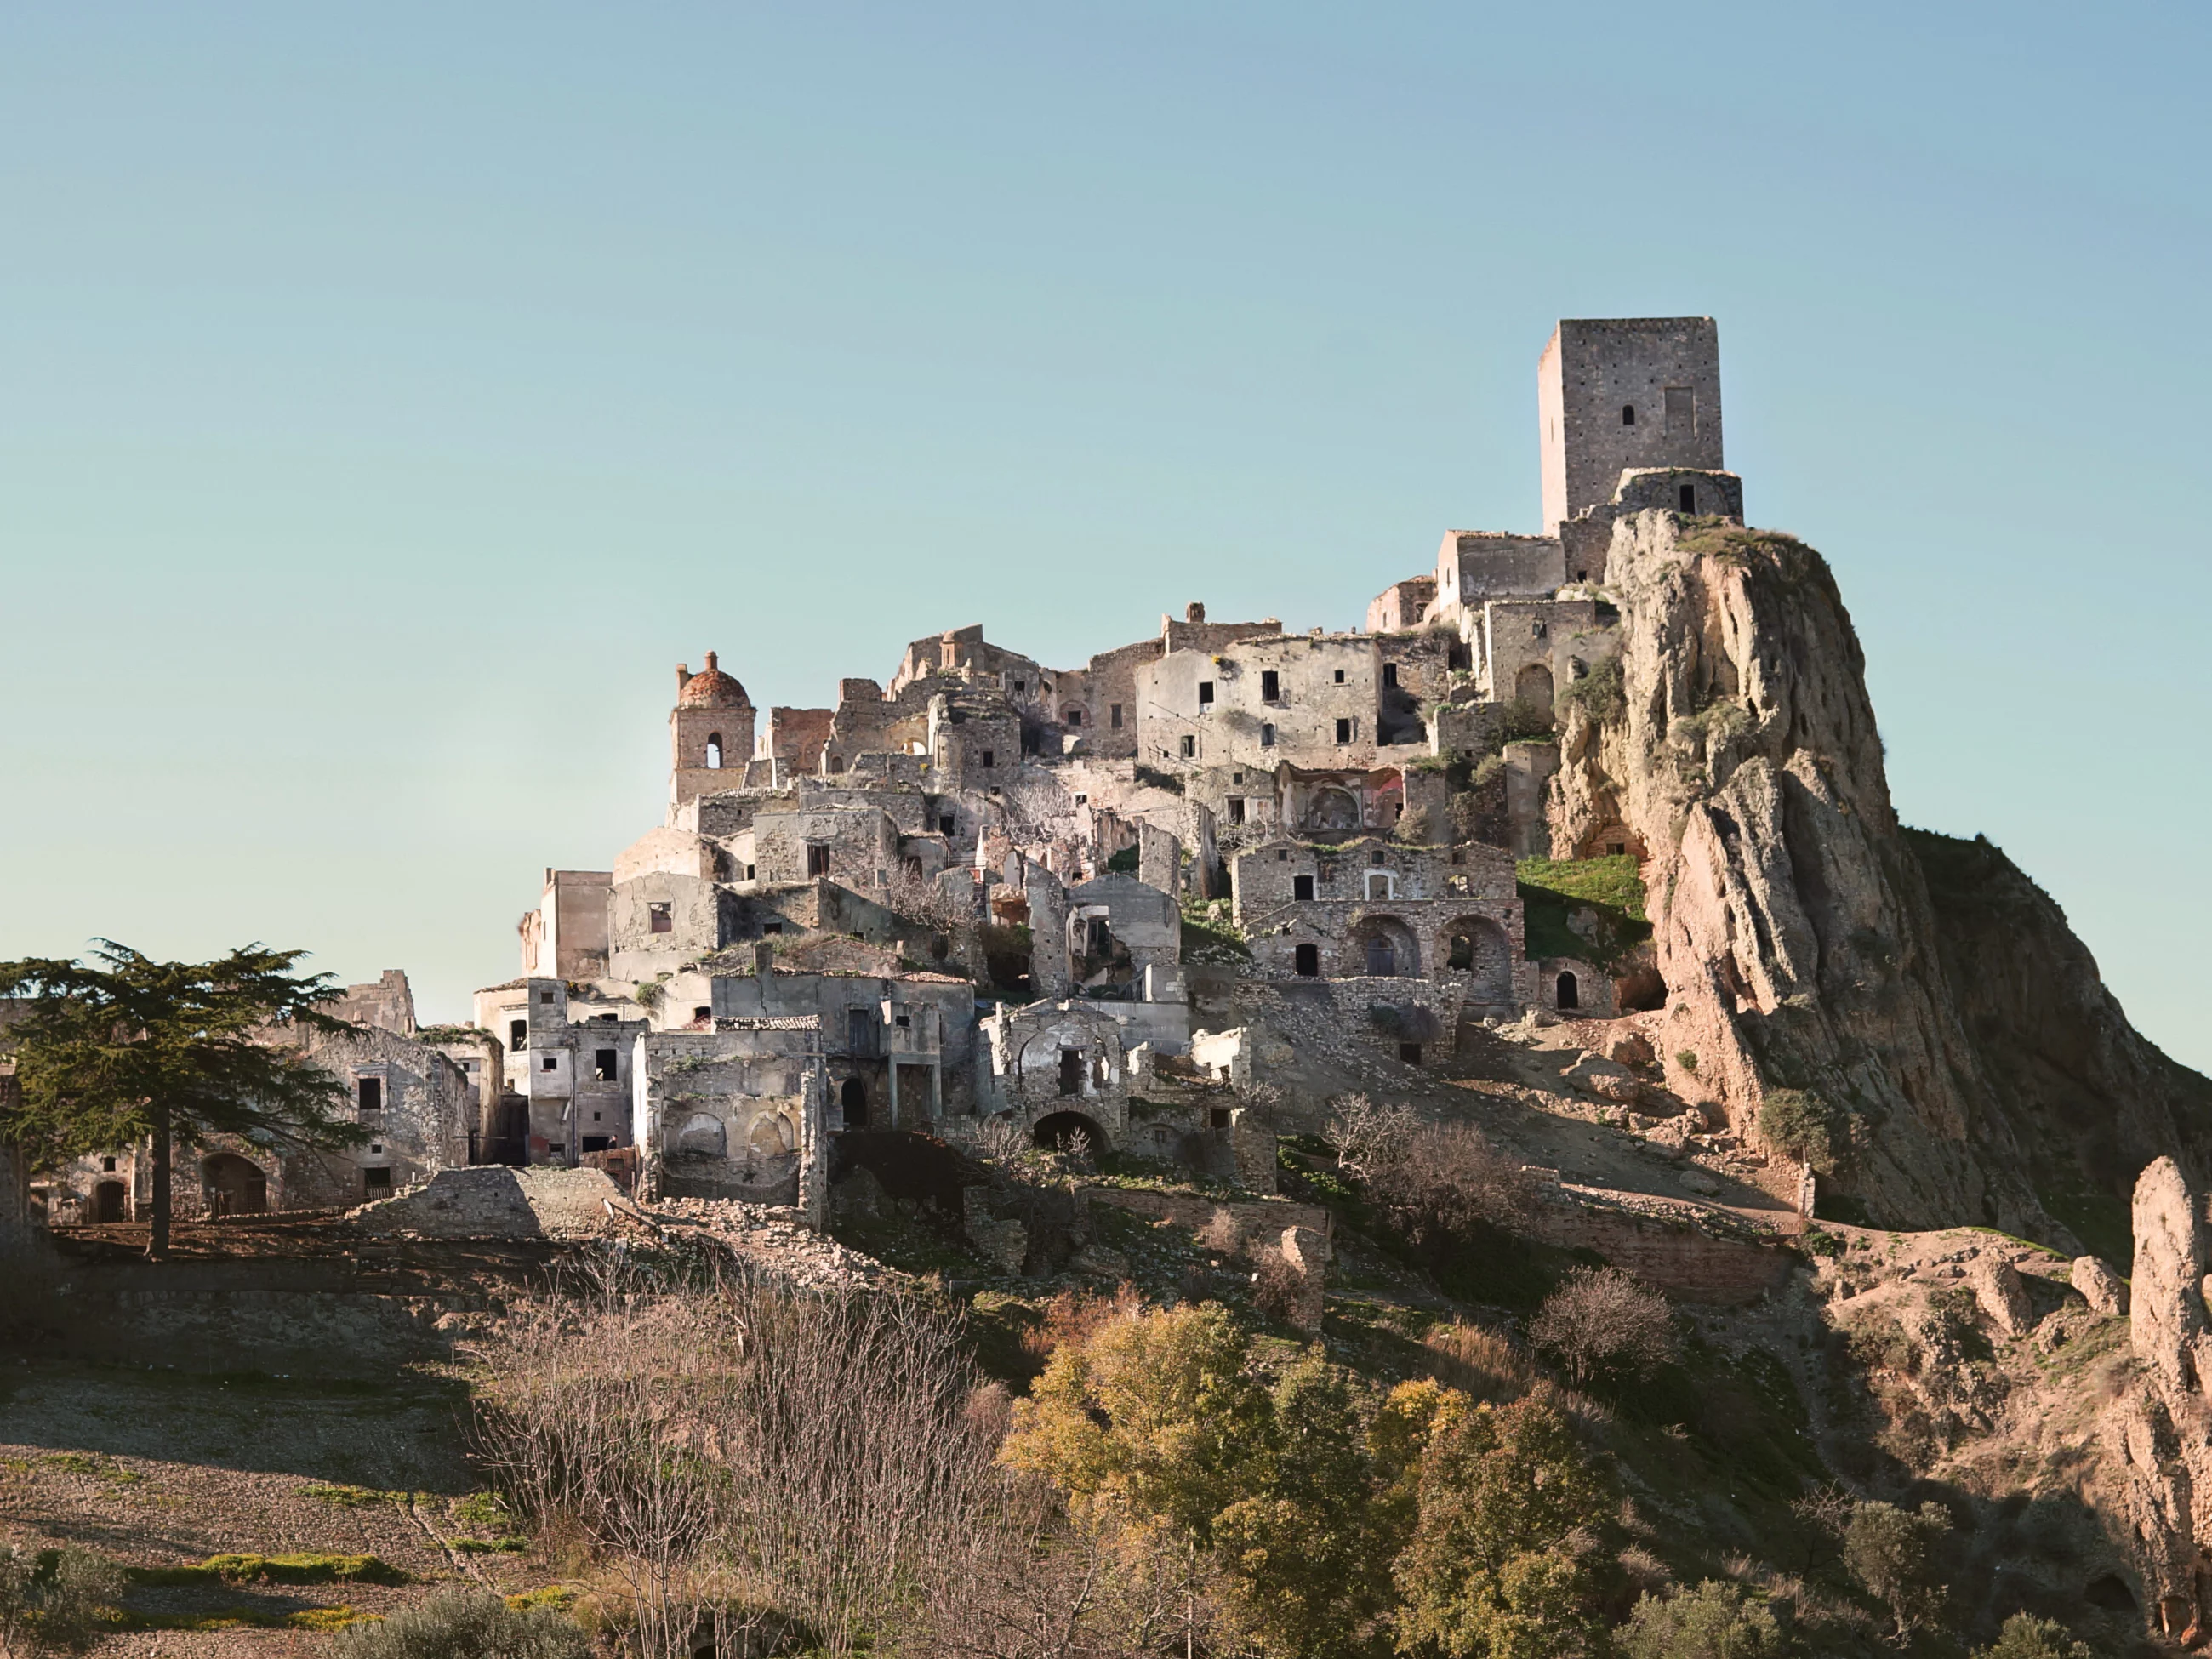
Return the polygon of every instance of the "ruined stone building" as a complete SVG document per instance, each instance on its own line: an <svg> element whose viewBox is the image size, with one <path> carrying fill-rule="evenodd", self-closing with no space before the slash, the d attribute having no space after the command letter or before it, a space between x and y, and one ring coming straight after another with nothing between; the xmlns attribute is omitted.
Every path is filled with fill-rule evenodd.
<svg viewBox="0 0 2212 1659"><path fill-rule="evenodd" d="M1415 1066L1448 1059L1462 1024L1559 1004L1607 1012L1613 990L1588 963L1529 960L1514 859L1641 852L1619 830L1554 847L1547 810L1559 702L1620 650L1604 568L1614 522L1644 511L1741 520L1741 483L1723 470L1717 336L1711 319L1563 321L1539 361L1543 532L1449 530L1429 568L1391 584L1351 631L1287 631L1279 618L1215 622L1194 602L1144 638L1059 670L963 626L912 641L885 679L842 678L830 707L758 709L717 652L676 671L666 811L605 871L550 871L520 929L522 976L477 994L475 1026L498 1044L503 1103L481 1105L488 1143L500 1114L528 1160L570 1162L631 1147L647 1190L798 1199L812 1156L844 1133L917 1126L958 1139L997 1121L1047 1141L1078 1130L1100 1149L1186 1151L1224 1134L1269 1046L1241 1034L1292 1005L1370 1042L1380 1060ZM1496 811L1466 811L1468 769L1495 755ZM1185 962L1186 939L1226 959Z"/></svg>

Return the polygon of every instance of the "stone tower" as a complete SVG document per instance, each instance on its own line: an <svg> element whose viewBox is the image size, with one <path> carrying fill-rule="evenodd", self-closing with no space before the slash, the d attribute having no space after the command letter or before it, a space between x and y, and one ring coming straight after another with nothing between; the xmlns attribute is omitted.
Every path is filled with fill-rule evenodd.
<svg viewBox="0 0 2212 1659"><path fill-rule="evenodd" d="M678 805L703 793L738 787L754 749L756 712L740 683L718 670L716 653L708 652L704 672L694 676L684 665L678 665L678 696L670 718L672 749L672 805Z"/></svg>
<svg viewBox="0 0 2212 1659"><path fill-rule="evenodd" d="M1625 468L1723 469L1717 328L1712 318L1561 319L1539 360L1539 398L1543 524L1547 534L1557 536L1559 525L1589 507L1610 502Z"/></svg>

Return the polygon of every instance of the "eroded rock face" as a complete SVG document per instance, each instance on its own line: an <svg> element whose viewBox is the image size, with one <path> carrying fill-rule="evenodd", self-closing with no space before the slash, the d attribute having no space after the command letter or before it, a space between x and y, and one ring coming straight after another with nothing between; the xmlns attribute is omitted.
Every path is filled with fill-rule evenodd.
<svg viewBox="0 0 2212 1659"><path fill-rule="evenodd" d="M2037 1188L2123 1194L2136 1169L2156 1152L2174 1150L2193 1172L2212 1149L2212 1084L2166 1061L2128 1027L2054 907L1986 844L1948 842L1901 829L1892 807L1859 646L1833 579L1819 555L1787 537L1644 513L1616 525L1607 579L1622 611L1624 713L1598 724L1584 703L1570 704L1549 809L1554 851L1581 846L1606 822L1626 822L1650 849L1644 876L1668 1007L1659 1044L1675 1092L1719 1102L1739 1133L1753 1137L1759 1102L1778 1085L1811 1090L1843 1112L1846 1156L1827 1186L1856 1197L1879 1224L1921 1229L1972 1221L2066 1244L2074 1236L2046 1212ZM1989 869L1942 870L1932 896L1928 860L1943 849L1980 847ZM2002 927L1976 908L2000 887ZM2002 952L2009 965L1992 975L1981 964Z"/></svg>
<svg viewBox="0 0 2212 1659"><path fill-rule="evenodd" d="M2136 1245L2130 1288L2130 1335L2134 1347L2169 1389L2185 1391L2196 1388L2195 1347L2206 1326L2203 1297L2204 1243L2195 1201L2174 1160L2162 1157L2148 1166L2138 1178L2132 1212Z"/></svg>
<svg viewBox="0 0 2212 1659"><path fill-rule="evenodd" d="M2069 1283L2094 1312L2106 1316L2124 1316L2129 1312L2128 1286L2100 1258L2085 1255L2075 1260L2071 1266Z"/></svg>

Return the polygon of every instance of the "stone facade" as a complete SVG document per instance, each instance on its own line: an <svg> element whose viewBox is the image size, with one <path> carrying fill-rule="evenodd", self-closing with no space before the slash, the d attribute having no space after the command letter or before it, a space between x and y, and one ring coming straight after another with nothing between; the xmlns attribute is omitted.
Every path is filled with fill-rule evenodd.
<svg viewBox="0 0 2212 1659"><path fill-rule="evenodd" d="M1543 520L1550 529L1612 499L1624 469L1662 467L1718 470L1723 465L1717 328L1711 318L1562 320L1540 357L1539 386Z"/></svg>

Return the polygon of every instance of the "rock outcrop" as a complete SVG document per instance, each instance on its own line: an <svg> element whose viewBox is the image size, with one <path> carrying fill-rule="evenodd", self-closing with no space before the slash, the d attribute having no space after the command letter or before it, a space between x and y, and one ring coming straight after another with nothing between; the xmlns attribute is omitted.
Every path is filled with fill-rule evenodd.
<svg viewBox="0 0 2212 1659"><path fill-rule="evenodd" d="M2166 1150L2201 1176L2212 1138L2212 1083L2167 1060L2128 1027L2056 908L1994 850L1903 830L1892 806L1859 645L1832 574L1820 555L1789 537L1647 511L1616 524L1607 580L1622 613L1621 707L1589 697L1568 702L1549 813L1555 850L1585 846L1602 824L1626 823L1644 842L1656 959L1668 995L1661 1042L1671 1089L1720 1103L1739 1133L1753 1137L1763 1098L1779 1086L1809 1091L1833 1114L1840 1156L1822 1189L1881 1225L1928 1228L1974 1221L2069 1246L2098 1210L2116 1223L2135 1170Z"/></svg>

